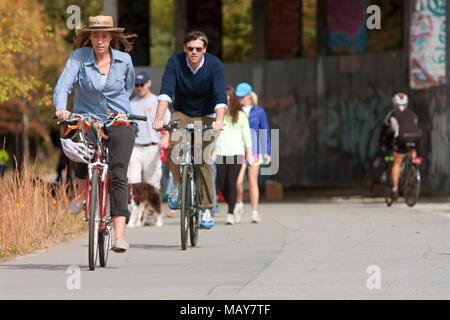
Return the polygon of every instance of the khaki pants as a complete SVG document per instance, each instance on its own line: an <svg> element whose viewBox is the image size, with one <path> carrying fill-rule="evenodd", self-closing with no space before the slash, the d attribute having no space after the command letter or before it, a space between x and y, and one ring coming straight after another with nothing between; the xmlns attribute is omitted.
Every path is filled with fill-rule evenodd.
<svg viewBox="0 0 450 320"><path fill-rule="evenodd" d="M201 152L196 153L195 159L196 177L195 184L196 182L197 204L200 209L210 209L214 207L214 182L215 178L211 164L211 154L213 150L219 134L219 132L214 131L214 133L210 130L209 135L205 134L202 139L201 135L194 136L194 150L200 150L200 144L201 146ZM184 128L188 123L200 122L204 125L211 125L214 119L209 117L193 117L186 115L179 111L174 111L171 116L170 124L178 120L178 128ZM178 144L183 141L182 137L172 134L171 137L171 146L169 150L169 160L173 163L180 164L172 161L179 155L174 154L172 158L173 149L180 150L181 145L177 147ZM207 150L205 154L205 149Z"/></svg>

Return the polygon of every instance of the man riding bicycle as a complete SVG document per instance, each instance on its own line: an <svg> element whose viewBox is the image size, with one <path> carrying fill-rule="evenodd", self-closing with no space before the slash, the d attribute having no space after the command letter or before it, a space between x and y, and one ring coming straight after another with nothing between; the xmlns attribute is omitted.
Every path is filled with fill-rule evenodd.
<svg viewBox="0 0 450 320"><path fill-rule="evenodd" d="M404 158L407 153L410 152L414 160L417 155L415 145L420 138L422 133L418 126L418 121L417 116L412 110L408 108L408 98L406 94L402 93L396 93L392 100L394 108L393 110L389 112L385 120L380 136L380 141L384 142L384 144L392 147L394 160L392 168L392 173L393 187L389 194L392 199L397 199L399 196L398 188L400 176L400 168Z"/></svg>
<svg viewBox="0 0 450 320"><path fill-rule="evenodd" d="M199 31L192 31L185 36L184 43L184 52L178 53L171 56L167 63L163 77L156 116L152 128L160 131L163 127L163 115L175 94L174 111L171 116L170 124L176 121L180 127L184 127L188 124L196 122L211 126L215 130L222 129L227 106L226 83L222 62L216 57L206 52L208 41L206 35ZM202 228L210 229L214 224L210 211L214 206L214 175L210 159L212 154L207 154L205 159L202 155L202 163L196 165L197 204L202 211L201 224ZM169 194L169 208L175 210L178 205L178 187L180 179L180 165L173 162L172 152L178 141L172 141L169 153L169 162L173 177L173 186ZM202 153L207 148L212 151L216 140L212 138L211 142L202 142Z"/></svg>

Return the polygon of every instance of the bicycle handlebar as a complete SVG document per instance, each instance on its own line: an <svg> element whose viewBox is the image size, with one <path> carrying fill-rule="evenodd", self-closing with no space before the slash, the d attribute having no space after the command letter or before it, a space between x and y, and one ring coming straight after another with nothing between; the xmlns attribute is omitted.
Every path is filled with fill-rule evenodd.
<svg viewBox="0 0 450 320"><path fill-rule="evenodd" d="M127 116L126 117L125 121L130 121L134 120L141 121L147 121L147 116L142 116L129 113L125 115ZM70 118L66 120L59 120L58 124L59 123L61 123L74 122L80 120L76 118ZM116 120L120 120L117 117L118 113L116 116L107 120L106 123L111 122ZM55 113L52 116L52 119L58 119ZM70 116L76 115L81 116L80 114L71 113Z"/></svg>
<svg viewBox="0 0 450 320"><path fill-rule="evenodd" d="M127 114L128 119L130 120L147 121L147 116L143 116L132 114Z"/></svg>
<svg viewBox="0 0 450 320"><path fill-rule="evenodd" d="M159 131L172 131L177 129L181 129L190 131L199 130L205 131L208 130L213 129L212 126L208 125L203 125L200 127L194 127L194 125L193 124L189 124L184 128L179 128L178 126L178 122L176 121L172 124L164 125L162 130L156 130Z"/></svg>

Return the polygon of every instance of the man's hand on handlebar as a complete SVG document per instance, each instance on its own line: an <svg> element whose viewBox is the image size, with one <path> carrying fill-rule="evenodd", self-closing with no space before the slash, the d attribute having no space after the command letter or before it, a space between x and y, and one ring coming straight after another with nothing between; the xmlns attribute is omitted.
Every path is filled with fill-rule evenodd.
<svg viewBox="0 0 450 320"><path fill-rule="evenodd" d="M162 120L155 120L152 125L153 129L157 131L160 130L162 130L164 125L164 121Z"/></svg>
<svg viewBox="0 0 450 320"><path fill-rule="evenodd" d="M212 126L212 129L215 130L219 131L223 129L224 125L224 123L220 121L214 121L211 126Z"/></svg>
<svg viewBox="0 0 450 320"><path fill-rule="evenodd" d="M57 110L55 114L59 121L60 120L68 120L70 118L71 112L68 111L64 109L59 109L61 110Z"/></svg>

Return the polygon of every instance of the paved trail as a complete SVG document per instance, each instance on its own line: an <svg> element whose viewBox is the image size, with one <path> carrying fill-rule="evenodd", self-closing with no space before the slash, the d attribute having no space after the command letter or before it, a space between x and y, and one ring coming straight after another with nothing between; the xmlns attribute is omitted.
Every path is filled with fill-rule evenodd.
<svg viewBox="0 0 450 320"><path fill-rule="evenodd" d="M261 223L252 225L248 212L239 225L226 226L224 215L216 219L214 230L200 230L199 247L181 251L178 219L165 219L164 227L145 227L126 230L126 237L132 246L126 254L111 253L107 268L98 268L94 271L87 271L87 236L55 247L45 252L19 258L9 263L0 264L0 299L450 299L450 203L421 203L412 209L400 202L389 209L380 201L341 201L335 200L313 203L267 203L260 206ZM67 271L79 268L80 289L69 289L66 283L76 275Z"/></svg>

